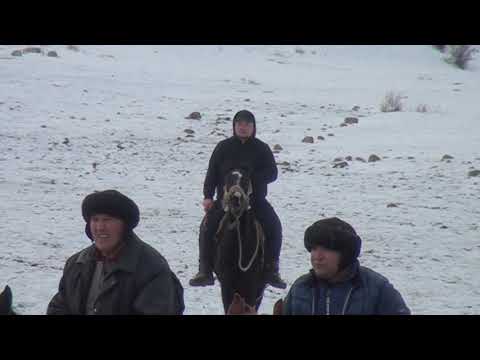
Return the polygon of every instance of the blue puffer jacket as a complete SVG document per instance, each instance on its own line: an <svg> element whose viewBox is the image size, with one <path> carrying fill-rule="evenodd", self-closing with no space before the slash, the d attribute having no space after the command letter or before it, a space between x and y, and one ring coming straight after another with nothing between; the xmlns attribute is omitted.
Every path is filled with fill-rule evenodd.
<svg viewBox="0 0 480 360"><path fill-rule="evenodd" d="M385 277L370 269L362 266L356 261L352 268L352 276L346 281L333 284L320 280L315 277L313 270L297 279L287 294L283 308L283 315L410 315L410 311L400 294Z"/></svg>

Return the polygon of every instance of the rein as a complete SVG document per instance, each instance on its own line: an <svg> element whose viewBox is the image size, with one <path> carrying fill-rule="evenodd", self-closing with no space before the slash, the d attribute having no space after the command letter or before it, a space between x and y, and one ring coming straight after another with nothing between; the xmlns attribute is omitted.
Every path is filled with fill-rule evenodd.
<svg viewBox="0 0 480 360"><path fill-rule="evenodd" d="M258 254L258 251L261 245L263 248L263 242L262 229L260 225L255 218L256 236L256 245L255 250L252 256L245 267L242 264L242 260L243 256L242 251L242 238L240 228L240 219L244 212L250 208L248 201L243 201L240 210L237 215L233 215L235 220L228 225L228 230L233 230L235 227L237 234L239 247L239 251L238 266L240 270L244 272L248 271L251 267ZM231 196L236 196L236 194L240 194L243 199L248 199L248 197L240 186L235 185L231 188L229 192L225 194L224 199L224 211L226 212L220 223L219 230L223 228L225 222L229 216L230 209L227 205Z"/></svg>

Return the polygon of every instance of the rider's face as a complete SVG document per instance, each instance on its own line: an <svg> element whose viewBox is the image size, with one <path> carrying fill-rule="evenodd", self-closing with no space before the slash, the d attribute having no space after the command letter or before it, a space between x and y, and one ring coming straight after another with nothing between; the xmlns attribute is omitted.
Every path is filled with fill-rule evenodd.
<svg viewBox="0 0 480 360"><path fill-rule="evenodd" d="M341 256L339 252L331 250L321 246L314 246L311 250L311 263L316 276L321 279L328 280L334 277L338 273L339 269L340 258Z"/></svg>
<svg viewBox="0 0 480 360"><path fill-rule="evenodd" d="M244 139L244 140L249 138L253 135L254 129L254 125L252 122L248 122L243 120L240 120L235 122L235 127L234 125L235 133L240 139Z"/></svg>
<svg viewBox="0 0 480 360"><path fill-rule="evenodd" d="M122 240L125 232L125 226L123 220L111 216L106 214L94 214L90 220L90 228L96 247L102 254L107 255L114 251L118 246Z"/></svg>

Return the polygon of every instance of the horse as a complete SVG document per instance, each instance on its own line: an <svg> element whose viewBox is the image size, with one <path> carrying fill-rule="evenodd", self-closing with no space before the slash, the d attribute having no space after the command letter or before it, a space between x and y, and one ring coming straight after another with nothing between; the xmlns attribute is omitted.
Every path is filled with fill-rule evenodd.
<svg viewBox="0 0 480 360"><path fill-rule="evenodd" d="M256 219L254 214L250 207L250 196L252 192L252 184L248 170L238 168L229 171L225 177L224 193L222 203L225 214L220 222L218 229L215 235L215 252L213 269L220 283L223 306L226 314L234 298L235 293L245 299L246 304L258 310L261 303L266 285L264 266L264 242L265 236L261 225Z"/></svg>
<svg viewBox="0 0 480 360"><path fill-rule="evenodd" d="M12 309L12 293L10 287L7 285L4 289L2 293L0 293L0 315L15 315L15 313Z"/></svg>

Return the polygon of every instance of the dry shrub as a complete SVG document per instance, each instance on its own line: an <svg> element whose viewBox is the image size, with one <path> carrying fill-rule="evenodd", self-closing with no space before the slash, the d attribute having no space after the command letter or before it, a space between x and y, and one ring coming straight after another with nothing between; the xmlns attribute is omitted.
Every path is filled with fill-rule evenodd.
<svg viewBox="0 0 480 360"><path fill-rule="evenodd" d="M391 91L386 94L384 99L380 106L380 110L383 112L395 112L402 111L403 108L402 99L401 95L392 91Z"/></svg>

